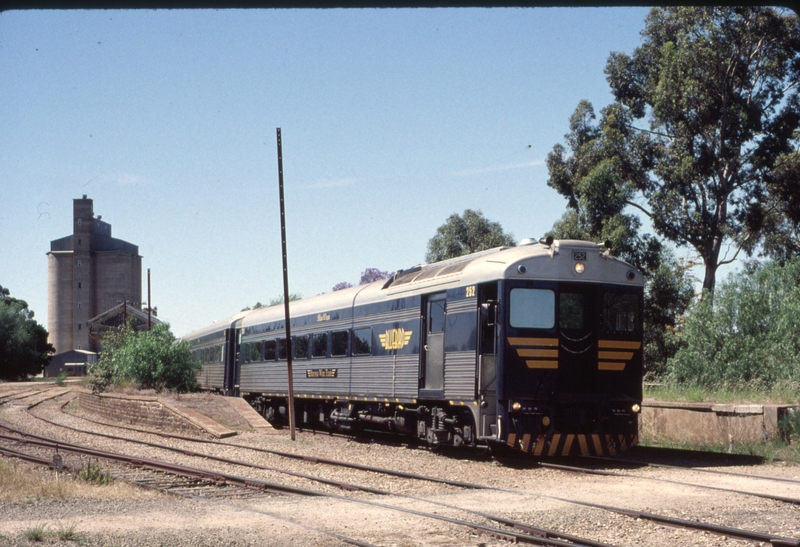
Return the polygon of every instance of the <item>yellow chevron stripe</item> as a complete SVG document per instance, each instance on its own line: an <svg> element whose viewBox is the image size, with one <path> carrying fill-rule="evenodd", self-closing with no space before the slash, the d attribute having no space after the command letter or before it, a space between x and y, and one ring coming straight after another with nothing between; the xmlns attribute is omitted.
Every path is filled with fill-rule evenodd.
<svg viewBox="0 0 800 547"><path fill-rule="evenodd" d="M558 445L561 435L559 434L554 434L551 440L550 448L548 454L548 456L552 456L556 454L557 453Z"/></svg>
<svg viewBox="0 0 800 547"><path fill-rule="evenodd" d="M624 370L626 366L626 362L598 362L598 370L620 371Z"/></svg>
<svg viewBox="0 0 800 547"><path fill-rule="evenodd" d="M598 348L619 349L639 350L641 346L641 342L627 341L605 340L598 340Z"/></svg>
<svg viewBox="0 0 800 547"><path fill-rule="evenodd" d="M569 455L574 439L575 435L573 434L568 434L565 441L564 447L562 451L562 456L566 456Z"/></svg>
<svg viewBox="0 0 800 547"><path fill-rule="evenodd" d="M529 451L531 440L531 434L527 433L523 435L522 444L522 450L527 453Z"/></svg>
<svg viewBox="0 0 800 547"><path fill-rule="evenodd" d="M598 357L601 359L606 359L623 360L627 361L633 359L633 352L607 351L599 351Z"/></svg>
<svg viewBox="0 0 800 547"><path fill-rule="evenodd" d="M604 453L599 434L598 436L596 433L595 435L592 435L593 444L595 449L596 455L604 455Z"/></svg>
<svg viewBox="0 0 800 547"><path fill-rule="evenodd" d="M533 369L558 369L558 361L542 360L526 360L526 364L528 368Z"/></svg>
<svg viewBox="0 0 800 547"><path fill-rule="evenodd" d="M557 347L559 343L557 338L538 338L516 337L509 337L508 340L512 346L517 346L521 345L526 346L534 346Z"/></svg>
<svg viewBox="0 0 800 547"><path fill-rule="evenodd" d="M514 433L509 433L507 441L508 446L513 447L514 447L516 440L516 434Z"/></svg>
<svg viewBox="0 0 800 547"><path fill-rule="evenodd" d="M581 451L581 455L585 456L589 455L587 440L585 435L579 435L578 438Z"/></svg>
<svg viewBox="0 0 800 547"><path fill-rule="evenodd" d="M559 353L557 349L556 350L540 349L529 349L519 348L516 353L521 357L540 357L557 358Z"/></svg>
<svg viewBox="0 0 800 547"><path fill-rule="evenodd" d="M539 435L537 439L534 451L534 455L537 456L541 456L545 443L545 439L543 435Z"/></svg>

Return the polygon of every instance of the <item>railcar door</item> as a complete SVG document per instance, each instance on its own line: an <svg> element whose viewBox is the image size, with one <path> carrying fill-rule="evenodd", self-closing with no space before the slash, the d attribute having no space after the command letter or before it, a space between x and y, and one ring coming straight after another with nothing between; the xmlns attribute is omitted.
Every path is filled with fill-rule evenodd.
<svg viewBox="0 0 800 547"><path fill-rule="evenodd" d="M439 293L428 297L425 306L425 339L423 343L423 375L420 393L420 397L442 397L444 388L444 338L446 293Z"/></svg>

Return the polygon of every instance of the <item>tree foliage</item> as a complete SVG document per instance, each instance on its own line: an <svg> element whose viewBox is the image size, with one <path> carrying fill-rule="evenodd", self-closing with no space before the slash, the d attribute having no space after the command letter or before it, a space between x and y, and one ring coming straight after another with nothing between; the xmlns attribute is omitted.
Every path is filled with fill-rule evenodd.
<svg viewBox="0 0 800 547"><path fill-rule="evenodd" d="M637 208L649 216L657 234L679 245L694 247L704 264L703 288L713 293L718 266L733 260L740 251L751 254L759 250L785 260L799 253L798 226L800 219L800 159L798 152L800 109L798 78L800 71L800 32L796 14L763 7L672 7L651 9L646 21L642 45L631 54L611 53L605 71L616 102L603 109L598 126L592 124L593 113L581 102L572 121L570 146L573 152L592 142L591 177L585 181L584 193L599 191L614 199ZM554 187L568 197L576 171L586 170L580 162L571 162L557 146L548 162ZM603 217L603 209L587 211L587 223Z"/></svg>
<svg viewBox="0 0 800 547"><path fill-rule="evenodd" d="M679 348L679 339L672 335L691 300L693 292L685 267L681 266L670 251L656 238L649 234L640 234L641 222L637 216L627 212L628 202L633 196L634 188L625 182L624 169L615 150L616 140L601 127L594 124L595 115L591 104L582 100L570 120L570 132L566 136L569 152L558 143L546 159L550 177L547 183L568 199L568 209L547 235L560 238L610 242L614 254L634 265L644 274L646 281L644 309L644 349L646 374L650 376L663 376L667 362Z"/></svg>
<svg viewBox="0 0 800 547"><path fill-rule="evenodd" d="M134 382L142 389L154 389L158 391L165 389L181 392L193 391L198 386L197 375L202 366L193 360L188 342L183 340L177 342L166 323L155 324L150 331L137 332L132 321L106 334L102 343L103 349L97 362L90 370L93 391L105 391L113 384L124 382Z"/></svg>
<svg viewBox="0 0 800 547"><path fill-rule="evenodd" d="M362 285L374 282L380 280L387 279L392 276L395 272L382 271L377 268L366 268L361 275L359 285ZM353 287L354 285L346 281L343 281L333 286L332 291L336 291Z"/></svg>
<svg viewBox="0 0 800 547"><path fill-rule="evenodd" d="M462 215L452 214L443 225L438 228L436 233L429 241L427 247L426 262L431 263L461 256L484 250L502 246L514 246L515 242L512 235L504 232L500 224L486 219L481 212L468 209Z"/></svg>
<svg viewBox="0 0 800 547"><path fill-rule="evenodd" d="M284 302L284 295L282 294L277 297L269 300L268 306L270 307L283 304ZM289 293L289 302L295 301L297 300L301 300L303 297L301 293Z"/></svg>
<svg viewBox="0 0 800 547"><path fill-rule="evenodd" d="M28 309L28 305L25 301L10 297L10 291L0 285L0 379L7 380L19 380L34 375L39 374L50 361L55 348L47 342L48 332L34 320L34 312Z"/></svg>
<svg viewBox="0 0 800 547"><path fill-rule="evenodd" d="M686 342L669 364L669 374L678 382L710 387L721 387L748 384L768 388L782 382L800 382L800 303L800 258L794 258L783 266L776 261L761 265L751 265L743 271L729 276L718 288L713 299L702 299L692 308L681 333Z"/></svg>

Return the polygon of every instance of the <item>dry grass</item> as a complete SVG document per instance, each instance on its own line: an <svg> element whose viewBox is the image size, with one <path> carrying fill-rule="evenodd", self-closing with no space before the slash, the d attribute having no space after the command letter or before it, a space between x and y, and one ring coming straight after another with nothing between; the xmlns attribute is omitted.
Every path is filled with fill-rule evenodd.
<svg viewBox="0 0 800 547"><path fill-rule="evenodd" d="M77 498L122 499L150 499L159 498L161 494L144 490L119 481L115 481L108 485L97 485L78 480L73 476L66 473L58 474L48 469L23 463L6 460L0 460L0 502L28 502L40 499L72 499Z"/></svg>

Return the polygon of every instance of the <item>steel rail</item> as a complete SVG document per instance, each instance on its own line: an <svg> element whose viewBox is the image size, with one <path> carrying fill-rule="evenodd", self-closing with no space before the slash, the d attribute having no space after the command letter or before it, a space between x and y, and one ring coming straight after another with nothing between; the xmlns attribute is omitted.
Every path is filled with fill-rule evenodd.
<svg viewBox="0 0 800 547"><path fill-rule="evenodd" d="M251 488L264 490L273 488L278 491L310 496L323 497L373 506L458 525L515 541L519 541L553 547L613 547L588 540L583 542L566 542L551 537L507 530L423 511L334 494L286 486L255 479L248 479L226 473L184 466L152 459L135 457L83 447L68 443L62 443L51 439L43 440L42 436L31 434L0 424L1 428L29 438L21 439L0 434L0 439L23 443L96 457L162 471ZM470 511L458 508L463 511Z"/></svg>
<svg viewBox="0 0 800 547"><path fill-rule="evenodd" d="M527 496L533 496L586 506L586 502L577 501L534 493L529 493L506 489L443 479L421 475L400 472L323 458L312 457L257 448L231 443L205 440L153 432L146 432L153 434L190 441L232 446L239 448L246 448L260 452L270 453L295 459L340 466L349 467L393 475L402 476L457 486L467 485L472 488L499 491ZM696 521L681 521L668 517L657 515L651 515L651 520L662 519L667 524L708 531L723 530L717 533L749 539L755 534L759 538L768 538L775 545L800 547L800 540L776 536L734 528L728 528ZM745 492L672 481L665 481L685 486L690 486L720 490L748 495L759 495L749 492ZM593 470L593 474L642 478L631 475ZM559 466L555 464L545 464L544 467L563 468L568 471L592 472L566 466ZM627 510L595 504L590 506L614 512L622 512ZM75 428L54 423L54 425L82 431ZM128 439L120 438L130 442L144 442ZM635 510L629 514L639 514ZM31 414L38 419L47 420ZM98 433L86 432L91 434L102 435ZM779 501L793 500L786 498Z"/></svg>
<svg viewBox="0 0 800 547"><path fill-rule="evenodd" d="M252 468L268 470L323 483L339 487L345 490L366 492L381 495L402 497L469 513L510 526L521 529L527 533L549 538L557 538L575 542L580 541L588 547L611 547L607 544L577 537L561 532L536 526L504 517L443 503L405 494L399 494L384 490L344 482L328 480L317 476L294 472L253 463L216 456L212 454L204 453L143 441L110 435L94 433L106 437L158 448L174 452ZM72 429L68 426L57 424L41 417L36 417L55 425ZM62 404L62 409L67 403ZM238 447L242 445L230 445ZM373 468L382 472L379 468Z"/></svg>
<svg viewBox="0 0 800 547"><path fill-rule="evenodd" d="M546 468L554 469L568 472L618 477L634 478L644 480L650 480L663 482L683 486L687 486L743 495L752 496L775 501L779 501L796 505L800 505L800 498L795 498L771 494L765 494L749 491L689 483L656 477L649 477L620 472L589 469L558 464L546 463L540 462L539 465Z"/></svg>
<svg viewBox="0 0 800 547"><path fill-rule="evenodd" d="M764 533L689 520L679 518L653 514L634 510L624 509L588 502L573 502L584 506L602 509L638 519L644 519L672 526L689 527L696 529L752 541L763 542L778 546L795 547L800 546L800 539L786 538Z"/></svg>
<svg viewBox="0 0 800 547"><path fill-rule="evenodd" d="M590 460L603 461L616 464L627 463L638 466L653 467L670 469L689 470L702 473L725 475L739 477L755 478L757 479L800 484L800 480L780 477L773 477L765 475L760 475L741 473L716 469L710 469L703 467L681 466L682 465L665 464L626 459L615 459L598 456L584 456L582 457Z"/></svg>
<svg viewBox="0 0 800 547"><path fill-rule="evenodd" d="M121 479L117 479L144 489L161 492L170 495L223 505L238 510L263 515L299 528L315 532L358 547L379 547L377 545L324 530L283 518L277 517L266 512L253 509L247 508L208 497L194 495L144 483ZM9 457L13 457L52 468L52 462L44 458L33 456L29 454L0 447L0 454ZM69 469L69 466L65 465L63 469Z"/></svg>
<svg viewBox="0 0 800 547"><path fill-rule="evenodd" d="M463 487L467 485L474 489L488 489L519 493L514 491L432 477L389 470L323 458L319 458L250 447L233 443L203 440L201 442L247 448L256 451L270 453L291 458L331 465L349 467L353 468L423 480L430 480L450 485ZM800 503L800 500L778 496L763 495L755 493L730 489L686 483L664 479L658 479L628 474L597 470L585 470L557 464L551 464L539 462L539 466L573 472L582 472L599 475L644 478L663 481L684 486L691 486L760 497L795 504ZM775 545L794 545L800 547L800 540L797 540L742 530L739 535L736 528L718 527L726 531L717 533L733 535L748 539L754 534L760 537L768 537L779 542ZM708 531L717 526L696 521L686 521L680 526ZM564 502L585 505L583 502L548 496L541 496ZM670 517L652 515L651 521L657 518L663 518L665 523L676 524ZM165 434L155 433L159 435L192 441L195 439ZM498 522L502 521L502 517L497 517L482 515ZM608 510L614 512L621 510L609 506ZM521 527L528 526L523 523L515 523ZM141 442L128 439L123 439L132 442ZM604 508L600 504L595 507ZM690 524L697 522L697 526Z"/></svg>

